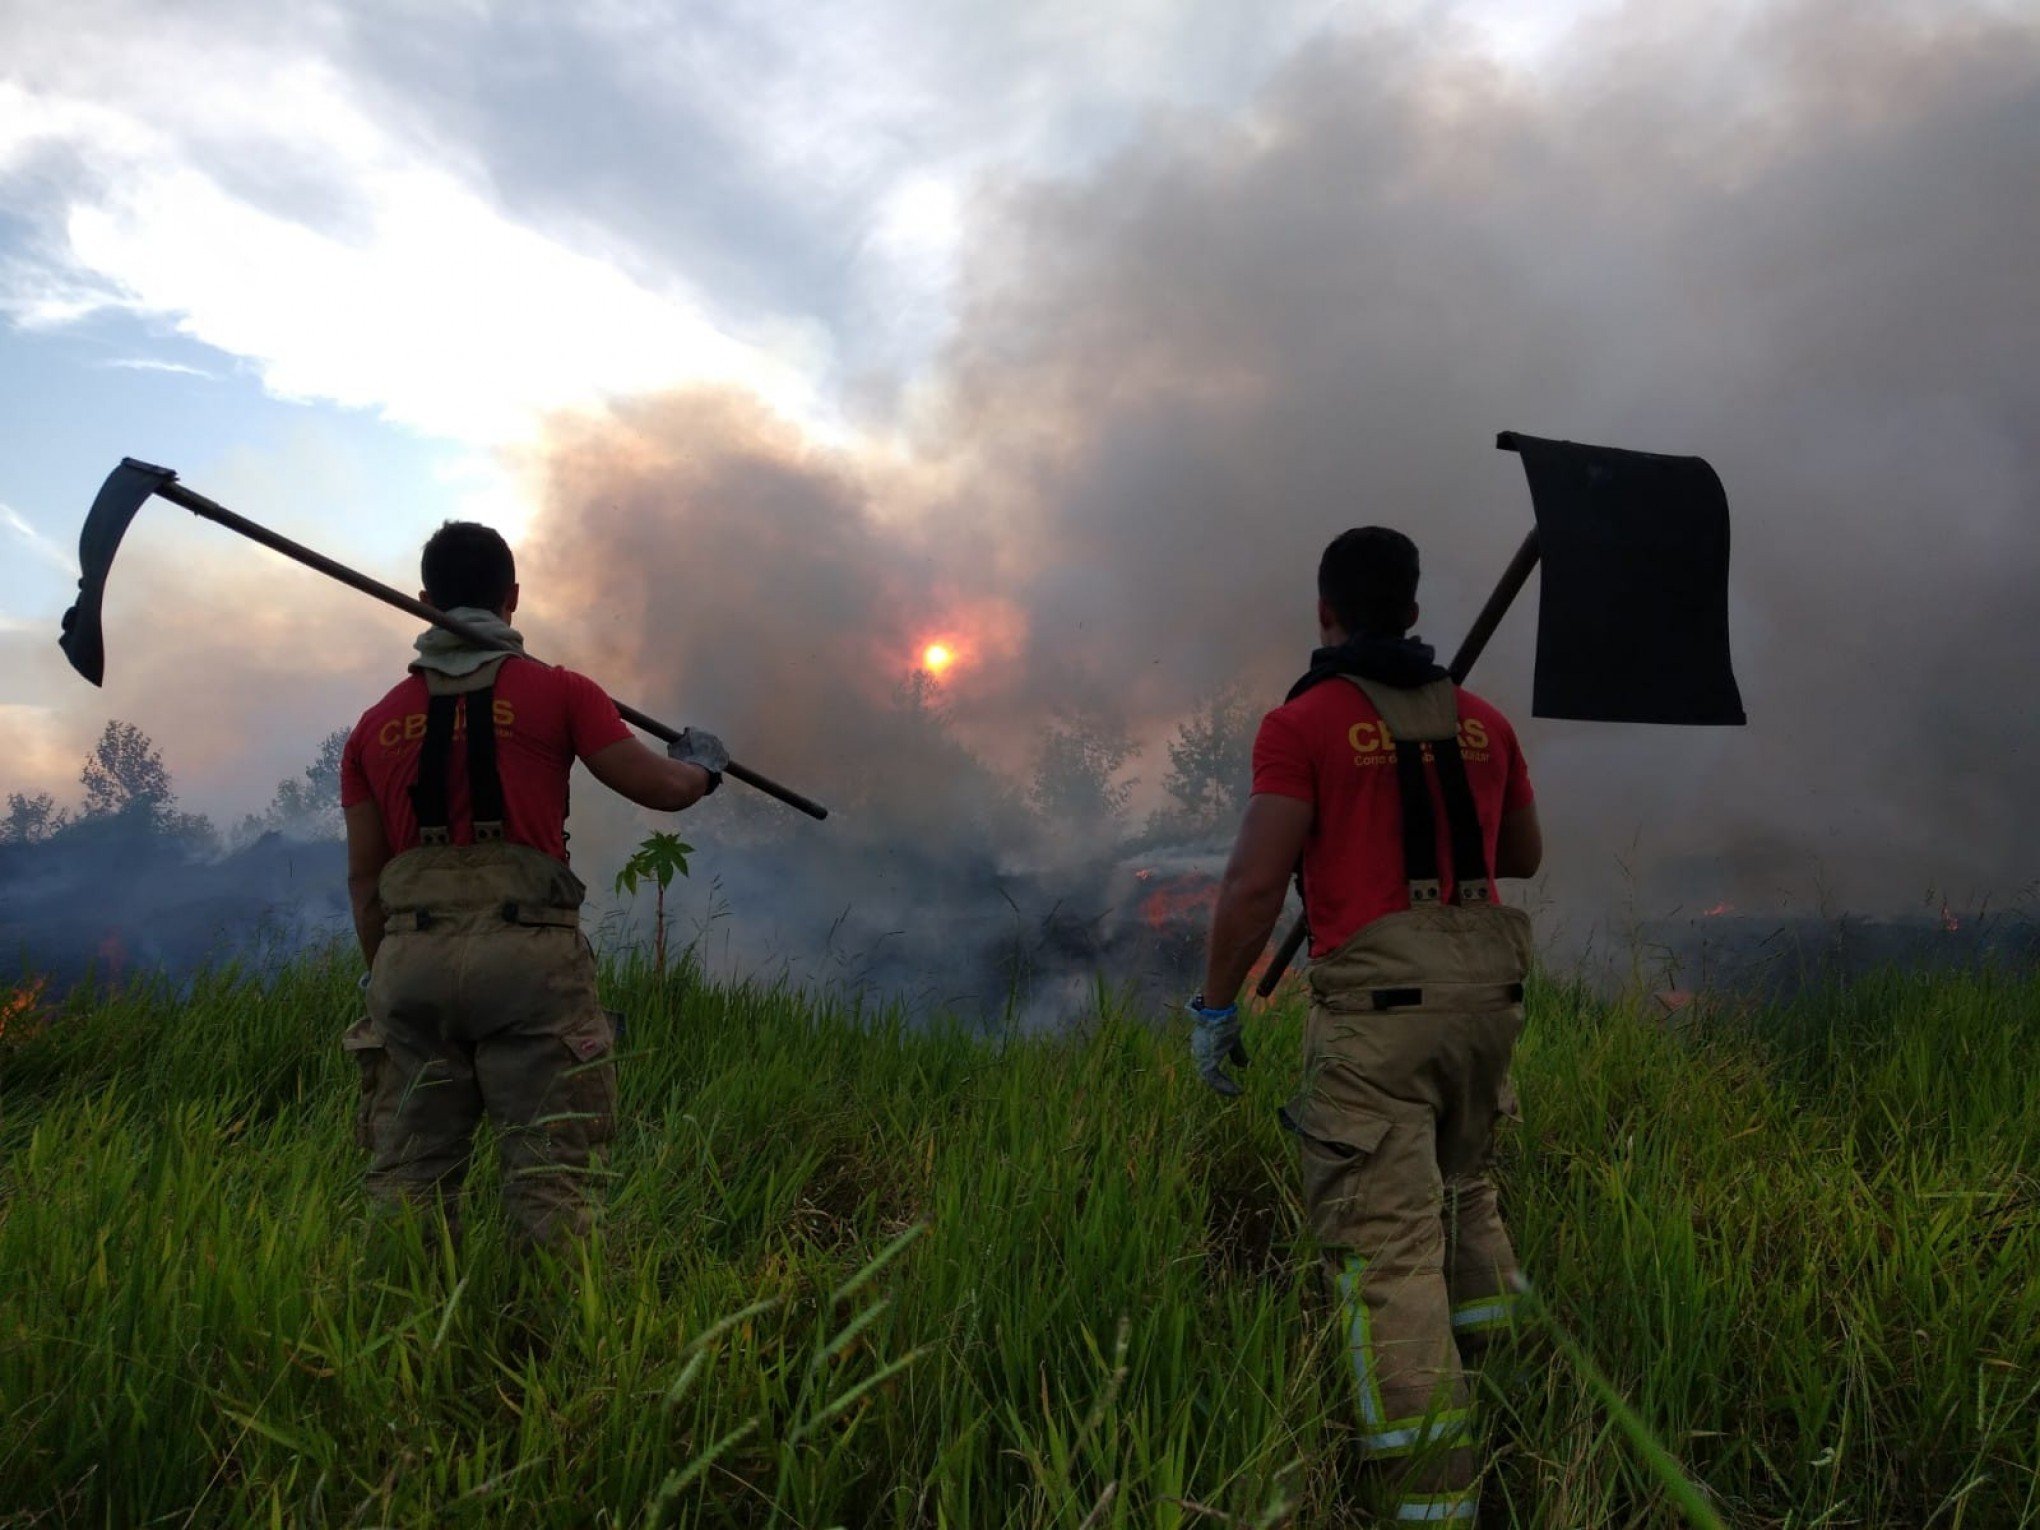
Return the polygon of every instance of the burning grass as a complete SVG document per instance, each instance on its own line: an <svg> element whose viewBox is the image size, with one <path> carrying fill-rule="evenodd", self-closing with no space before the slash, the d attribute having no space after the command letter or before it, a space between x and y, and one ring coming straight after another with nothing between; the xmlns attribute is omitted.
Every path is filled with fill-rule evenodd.
<svg viewBox="0 0 2040 1530"><path fill-rule="evenodd" d="M612 1000L633 1016L608 1233L581 1268L515 1264L486 1215L461 1253L435 1248L418 1224L365 1216L346 1124L353 1085L336 1042L354 997L347 964L305 963L264 988L216 973L187 995L81 995L0 1051L0 1508L19 1522L281 1522L1037 1525L1350 1524L1346 1383L1295 1215L1291 1157L1272 1113L1294 1081L1295 1012L1260 1027L1246 1103L1223 1108L1184 1067L1179 1027L1111 1012L1061 1038L999 1039L811 1008L790 997L612 972ZM1519 1072L1527 1116L1505 1159L1508 1206L1543 1296L1736 1525L2015 1525L2040 1515L2040 1103L2028 1081L2040 1025L2040 981L1988 976L1882 978L1743 1020L1671 1028L1652 1012L1539 987ZM1672 1523L1672 1511L1564 1364L1531 1336L1527 1384L1487 1397L1499 1449L1494 1522L1559 1527Z"/></svg>
<svg viewBox="0 0 2040 1530"><path fill-rule="evenodd" d="M0 1044L13 1043L18 1046L47 1022L41 1002L48 989L48 978L38 976L0 995Z"/></svg>

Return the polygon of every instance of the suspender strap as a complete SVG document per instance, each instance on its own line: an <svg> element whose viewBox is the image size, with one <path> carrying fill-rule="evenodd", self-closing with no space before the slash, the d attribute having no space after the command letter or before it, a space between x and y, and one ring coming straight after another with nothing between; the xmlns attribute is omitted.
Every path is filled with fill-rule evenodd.
<svg viewBox="0 0 2040 1530"><path fill-rule="evenodd" d="M1433 746L1436 771L1444 802L1452 854L1455 903L1463 905L1489 902L1490 880L1482 828L1457 736L1437 741Z"/></svg>
<svg viewBox="0 0 2040 1530"><path fill-rule="evenodd" d="M1398 778L1405 875L1412 906L1436 903L1440 897L1440 882L1436 848L1436 830L1429 784L1423 761L1423 745L1413 739L1398 739L1393 749Z"/></svg>
<svg viewBox="0 0 2040 1530"><path fill-rule="evenodd" d="M429 697L425 732L418 761L418 774L409 792L423 846L442 846L451 843L450 770L456 720L464 714L471 819L476 843L502 839L505 814L504 797L497 758L492 686L464 693L433 694Z"/></svg>
<svg viewBox="0 0 2040 1530"><path fill-rule="evenodd" d="M453 695L433 695L429 698L425 732L418 761L418 774L409 792L422 844L433 847L450 843L450 816L448 778L452 738L459 698Z"/></svg>
<svg viewBox="0 0 2040 1530"><path fill-rule="evenodd" d="M467 758L471 816L475 843L501 840L505 818L504 795L497 760L497 743L494 719L493 685L462 696L466 714Z"/></svg>
<svg viewBox="0 0 2040 1530"><path fill-rule="evenodd" d="M1397 777L1406 875L1412 907L1438 903L1441 895L1435 814L1424 757L1427 749L1432 753L1447 814L1458 901L1469 901L1468 886L1478 887L1477 902L1486 900L1487 883L1479 822L1457 742L1458 706L1456 686L1446 677L1415 687L1394 687L1364 677L1349 675L1344 676L1367 696L1392 738Z"/></svg>

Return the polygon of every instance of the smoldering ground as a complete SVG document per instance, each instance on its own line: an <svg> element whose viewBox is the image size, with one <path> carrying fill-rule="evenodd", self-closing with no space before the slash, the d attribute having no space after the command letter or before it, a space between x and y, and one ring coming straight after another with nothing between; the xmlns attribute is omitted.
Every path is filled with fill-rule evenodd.
<svg viewBox="0 0 2040 1530"><path fill-rule="evenodd" d="M1313 642L1311 570L1327 537L1369 520L1409 529L1426 552L1423 633L1449 650L1530 521L1518 465L1490 445L1499 428L1709 457L1735 511L1732 626L1750 728L1704 731L1542 723L1527 717L1535 586L1504 626L1474 682L1520 721L1552 846L1540 902L1564 921L1624 906L1844 907L1873 912L2021 894L2040 846L2025 787L2040 730L2028 605L2040 564L2040 320L2028 268L2040 217L2040 20L2009 6L1808 1L1751 9L1639 3L1597 17L1536 73L1502 64L1454 30L1365 24L1312 39L1241 116L1163 116L1080 182L983 184L952 342L926 375L865 380L848 430L813 434L732 393L618 400L606 416L562 421L531 463L545 506L523 554L527 603L539 646L658 713L715 727L743 757L837 808L819 827L726 791L688 823L704 851L688 911L740 962L823 950L893 950L934 989L952 986L942 959L1113 901L1127 866L1097 825L1059 836L1027 803L1046 730L1077 724L1142 740L1129 822L1155 805L1172 724L1228 685L1272 705ZM577 851L601 866L638 831L583 791ZM900 692L925 642L956 643L956 668L918 699Z"/></svg>

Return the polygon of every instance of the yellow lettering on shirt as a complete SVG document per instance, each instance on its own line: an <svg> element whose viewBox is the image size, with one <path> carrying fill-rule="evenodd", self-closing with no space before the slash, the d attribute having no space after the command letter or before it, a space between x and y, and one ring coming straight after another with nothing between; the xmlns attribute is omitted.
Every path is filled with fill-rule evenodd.
<svg viewBox="0 0 2040 1530"><path fill-rule="evenodd" d="M414 711L399 718L391 718L381 725L376 735L378 744L385 749L395 748L399 742L415 742L423 738L427 728L428 713ZM492 704L492 720L498 734L513 731L516 719L514 703L497 697ZM465 707L456 713L453 737L459 739L465 736Z"/></svg>
<svg viewBox="0 0 2040 1530"><path fill-rule="evenodd" d="M1394 737L1386 722L1378 721L1353 723L1348 734L1348 744L1354 752L1355 767L1372 768L1392 763L1395 758Z"/></svg>
<svg viewBox="0 0 2040 1530"><path fill-rule="evenodd" d="M1394 737L1388 725L1381 721L1365 721L1352 724L1348 731L1347 740L1356 767L1371 768L1392 764L1396 758ZM1462 757L1470 764L1487 764L1494 758L1490 750L1493 739L1486 723L1480 718L1465 718L1460 721L1457 735ZM1433 762L1436 754L1427 743L1421 750L1423 760Z"/></svg>

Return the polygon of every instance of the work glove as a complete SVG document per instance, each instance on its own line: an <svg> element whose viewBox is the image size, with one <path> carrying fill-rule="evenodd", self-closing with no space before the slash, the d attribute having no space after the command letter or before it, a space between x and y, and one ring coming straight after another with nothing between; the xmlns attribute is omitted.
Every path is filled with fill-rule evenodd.
<svg viewBox="0 0 2040 1530"><path fill-rule="evenodd" d="M730 763L729 752L720 739L704 730L692 727L682 730L679 737L668 745L667 752L670 759L703 769L709 776L708 793L713 793L721 783L723 773Z"/></svg>
<svg viewBox="0 0 2040 1530"><path fill-rule="evenodd" d="M1186 1005L1193 1018L1191 1045L1193 1057L1203 1082L1223 1097L1237 1097L1244 1092L1241 1085L1225 1071L1225 1063L1244 1068L1249 1061L1242 1039L1243 1026L1236 1004L1217 1009L1206 1007L1201 993Z"/></svg>

